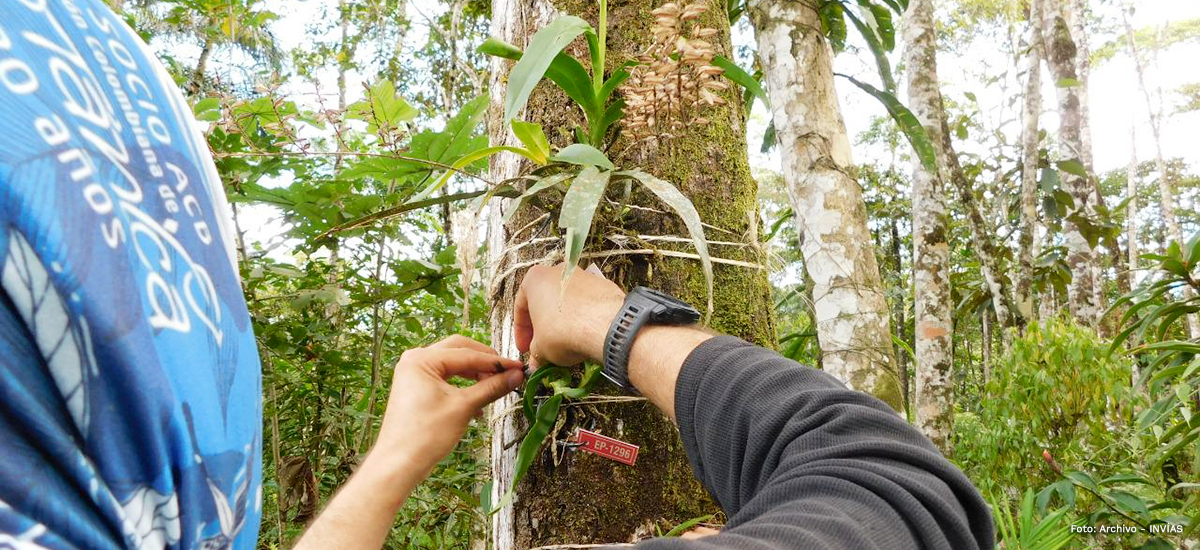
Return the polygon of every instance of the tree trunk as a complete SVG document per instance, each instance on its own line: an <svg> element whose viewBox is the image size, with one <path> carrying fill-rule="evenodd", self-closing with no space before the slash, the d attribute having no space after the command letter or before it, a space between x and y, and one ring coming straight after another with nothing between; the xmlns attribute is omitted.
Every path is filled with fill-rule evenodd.
<svg viewBox="0 0 1200 550"><path fill-rule="evenodd" d="M912 403L908 371L907 358L904 351L898 343L894 346L897 359L897 367L896 371L900 377L901 391L903 406L905 410L911 410ZM906 299L907 292L901 292L893 305L897 340L901 342L908 343L906 329L907 325L906 312L907 308ZM902 259L900 253L900 237L896 217L891 217L889 225L890 230L889 249L891 260L891 268L897 273L902 273Z"/></svg>
<svg viewBox="0 0 1200 550"><path fill-rule="evenodd" d="M1161 103L1156 107L1145 78L1145 67L1139 53L1132 25L1129 19L1129 11L1133 8L1127 4L1122 11L1123 23L1130 54L1133 59L1138 79L1138 84L1146 103L1155 150L1155 163L1158 174L1158 183L1162 216L1168 239L1178 242L1181 247L1185 242L1177 215L1176 210L1174 189L1163 157L1161 143L1161 126L1162 120ZM1200 338L1200 321L1195 313L1187 316L1187 322L1191 339ZM1184 298L1193 298L1195 294L1191 287L1184 285Z"/></svg>
<svg viewBox="0 0 1200 550"><path fill-rule="evenodd" d="M818 337L824 369L853 388L873 394L900 411L903 407L889 324L889 316L879 270L866 224L867 218L861 187L851 175L853 167L850 146L833 84L832 53L822 33L817 13L810 4L777 0L754 0L749 3L749 15L757 37L759 56L772 103L773 120L783 161L783 174L798 227L805 269L812 279Z"/></svg>
<svg viewBox="0 0 1200 550"><path fill-rule="evenodd" d="M579 425L640 446L636 468L618 464L593 455L555 450L553 444L544 450L521 482L514 503L493 515L492 547L499 550L547 545L625 542L719 510L695 480L674 426L651 403L638 401L565 408L556 438L564 439ZM754 238L759 233L755 183L750 174L745 138L744 115L738 95L728 90L725 105L705 109L708 125L689 125L667 144L643 147L623 167L639 166L675 185L694 202L703 220L724 240L743 244L714 246L712 255L762 265L765 259ZM613 253L602 267L606 275L627 289L640 284L663 290L693 304L706 303L707 291L699 262L685 259L619 254L606 234L685 235L682 224L660 204L639 190L630 199L634 207L622 217L613 204L601 204L584 256L601 252ZM489 219L493 345L505 355L514 355L511 303L526 265L561 260L560 240L553 237L554 214L527 205L506 225L496 203ZM715 268L715 310L710 323L713 329L772 347L776 338L770 287L765 270L718 264ZM579 0L494 0L492 34L523 48L536 30L563 11L597 24L597 5ZM643 51L651 38L652 6L648 0L622 0L609 2L608 70ZM518 441L526 429L524 418L510 409L515 400L509 396L491 407L493 494L496 499L510 486ZM570 129L582 118L561 91L543 82L531 97L523 119L542 124L552 144L561 148L571 142ZM493 62L490 136L492 144L519 144L502 123L504 84L513 63L495 58ZM722 9L710 9L699 22L720 32L712 40L719 55L731 56L728 20ZM523 164L516 158L501 155L492 161L491 179L498 181L520 174ZM578 55L586 51L580 39L569 50Z"/></svg>
<svg viewBox="0 0 1200 550"><path fill-rule="evenodd" d="M952 341L951 296L949 274L949 246L947 240L947 214L943 174L948 170L929 171L918 158L913 160L912 191L914 304L915 308L915 419L917 427L946 454L950 450L953 421ZM909 107L924 127L933 143L943 144L944 109L937 76L935 38L930 0L911 0L902 21L905 45L904 60L907 70ZM948 147L942 147L939 164L944 166L952 152Z"/></svg>
<svg viewBox="0 0 1200 550"><path fill-rule="evenodd" d="M1139 251L1137 217L1138 210L1136 135L1136 126L1131 119L1130 130L1130 154L1126 169L1126 177L1127 181L1126 190L1128 201L1125 211L1126 215L1127 264L1131 285L1136 288L1138 282L1138 263Z"/></svg>
<svg viewBox="0 0 1200 550"><path fill-rule="evenodd" d="M1060 158L1065 161L1077 161L1087 170L1086 152L1083 137L1085 127L1080 89L1083 85L1077 66L1077 46L1068 24L1073 0L1060 0L1057 10L1047 9L1044 18L1046 24L1044 31L1047 42L1047 61L1058 84L1057 90L1060 119L1059 139L1061 144ZM1094 186L1088 177L1062 171L1062 180L1074 203L1063 220L1068 266L1072 276L1068 289L1069 311L1084 325L1097 327L1101 309L1095 294L1095 253L1084 235L1085 228L1078 222L1079 217L1092 222L1096 220Z"/></svg>
<svg viewBox="0 0 1200 550"><path fill-rule="evenodd" d="M201 49L191 80L189 88L192 95L199 94L202 89L208 61L210 57L213 46L214 46L212 38L206 36Z"/></svg>
<svg viewBox="0 0 1200 550"><path fill-rule="evenodd" d="M1041 83L1041 64L1044 54L1041 28L1042 22L1042 0L1030 0L1028 20L1030 28L1028 46L1026 75L1022 113L1022 177L1020 191L1020 217L1017 258L1019 265L1015 287L1015 299L1018 312L1025 322L1035 321L1033 284L1034 272L1034 239L1038 221L1037 214L1039 137L1039 120L1042 108Z"/></svg>
<svg viewBox="0 0 1200 550"><path fill-rule="evenodd" d="M994 225L985 220L981 212L974 190L963 169L954 150L948 130L947 116L941 103L939 94L939 107L936 114L940 117L941 137L941 146L939 150L939 160L945 162L943 177L954 185L970 226L972 241L975 247L973 252L980 262L980 269L991 298L992 306L1001 327L1019 325L1020 319L1014 312L1016 307L1005 280L1002 276L998 261L1000 251L991 236L995 234Z"/></svg>

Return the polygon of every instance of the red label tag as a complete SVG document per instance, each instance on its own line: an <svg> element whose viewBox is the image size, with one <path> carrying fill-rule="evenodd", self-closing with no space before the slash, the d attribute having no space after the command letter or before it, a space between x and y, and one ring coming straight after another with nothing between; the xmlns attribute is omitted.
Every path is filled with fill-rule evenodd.
<svg viewBox="0 0 1200 550"><path fill-rule="evenodd" d="M581 449L628 465L634 465L638 454L639 447L635 445L604 436L584 429L578 429L578 442L582 444Z"/></svg>

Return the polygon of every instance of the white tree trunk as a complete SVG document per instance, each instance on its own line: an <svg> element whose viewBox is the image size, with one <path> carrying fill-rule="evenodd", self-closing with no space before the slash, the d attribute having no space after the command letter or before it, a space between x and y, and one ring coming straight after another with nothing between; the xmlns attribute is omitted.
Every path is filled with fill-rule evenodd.
<svg viewBox="0 0 1200 550"><path fill-rule="evenodd" d="M801 247L805 268L813 283L812 293L823 368L855 389L876 395L898 410L902 408L886 301L870 235L861 187L850 174L853 166L850 146L833 83L832 52L824 37L816 11L807 3L772 0L756 0L749 3L749 15L755 30L764 79L771 94L773 120L783 162L783 174L802 240Z"/></svg>
<svg viewBox="0 0 1200 550"><path fill-rule="evenodd" d="M917 427L945 453L950 450L953 421L952 338L951 302L944 180L945 168L931 173L919 159L914 159L912 188L914 297L915 305L915 390L915 418ZM944 144L942 122L944 111L936 67L936 43L931 0L910 0L902 25L905 45L904 60L907 70L909 107L924 127L933 143ZM942 146L938 163L944 166L951 151Z"/></svg>
<svg viewBox="0 0 1200 550"><path fill-rule="evenodd" d="M1077 66L1077 42L1068 25L1073 9L1073 0L1060 0L1055 9L1045 9L1045 34L1048 63L1056 80L1063 84L1078 81L1080 85L1061 85L1057 89L1060 120L1059 139L1061 145L1058 157L1062 160L1075 160L1087 168L1086 151L1083 139L1085 124L1080 90L1083 86ZM1067 261L1072 277L1068 290L1068 303L1070 311L1082 324L1097 328L1101 310L1096 294L1095 252L1084 236L1082 226L1071 219L1073 216L1096 221L1096 197L1095 187L1089 178L1064 172L1062 178L1065 189L1070 195L1074 203L1063 222L1064 238L1067 249Z"/></svg>
<svg viewBox="0 0 1200 550"><path fill-rule="evenodd" d="M1017 258L1019 265L1015 287L1015 299L1018 311L1026 322L1035 321L1033 282L1034 242L1038 219L1037 208L1039 140L1039 123L1042 107L1041 84L1041 65L1043 57L1042 22L1042 0L1030 0L1029 15L1029 31L1026 75L1022 113L1022 177L1020 191L1020 217Z"/></svg>
<svg viewBox="0 0 1200 550"><path fill-rule="evenodd" d="M487 239L490 271L487 291L493 305L491 313L492 347L505 357L519 357L513 330L513 306L516 289L513 279L497 280L518 259L507 253L510 239L504 224L502 205L505 200L495 200L489 208ZM520 402L516 395L510 394L494 402L487 414L491 436L491 502L498 503L512 483L518 446L512 443L522 437L526 427L520 414L506 414ZM493 0L491 34L523 49L535 30L550 22L556 12L553 6L545 0ZM503 118L505 85L514 62L497 57L491 57L490 100L489 144L522 146L504 125L493 123ZM515 549L514 509L511 503L491 516L491 548L499 550ZM495 182L519 176L521 159L515 155L499 155L491 157L490 176ZM531 4L532 10L521 9ZM517 494L513 502L521 497Z"/></svg>
<svg viewBox="0 0 1200 550"><path fill-rule="evenodd" d="M1128 203L1125 209L1126 217L1126 233L1129 275L1132 287L1136 288L1139 282L1138 271L1138 261L1139 251L1137 217L1138 211L1136 168L1137 164L1136 143L1136 126L1131 120L1130 129L1130 154L1126 169Z"/></svg>
<svg viewBox="0 0 1200 550"><path fill-rule="evenodd" d="M1146 83L1144 63L1140 56L1129 14L1132 6L1127 2L1122 10L1123 21L1127 44L1135 65L1139 87L1145 100L1155 149L1155 160L1158 182L1162 219L1167 232L1168 240L1178 242L1182 247L1185 243L1176 211L1174 189L1168 173L1161 145L1161 125L1162 121L1161 100L1156 104ZM1190 334L1193 339L1200 338L1200 322L1196 314L1186 316ZM1187 299L1196 296L1190 286L1184 286L1184 294Z"/></svg>

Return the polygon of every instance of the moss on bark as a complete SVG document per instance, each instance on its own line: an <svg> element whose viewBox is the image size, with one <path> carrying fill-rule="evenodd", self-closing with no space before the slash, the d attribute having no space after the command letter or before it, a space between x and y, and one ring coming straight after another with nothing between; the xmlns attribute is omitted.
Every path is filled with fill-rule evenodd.
<svg viewBox="0 0 1200 550"><path fill-rule="evenodd" d="M569 452L556 463L549 449L542 453L522 483L514 509L515 548L526 548L552 544L624 542L637 535L650 535L695 517L720 511L693 476L675 426L650 403L635 402L569 408L557 438L566 438L577 426L592 428L641 447L636 466L630 467L589 454ZM739 89L725 93L726 105L710 108L703 114L710 124L690 127L666 145L637 147L620 157L629 144L618 142L609 153L621 168L641 168L679 187L694 203L703 221L719 229L706 229L708 239L740 243L709 246L713 256L764 265L766 257L756 244L759 227L756 199L757 188L750 171L744 134L745 123ZM710 327L763 345L774 346L776 337L769 283L765 270L718 264L714 270L714 310ZM641 284L665 291L702 308L708 295L699 261L654 255L615 255L599 261L606 275L627 289ZM615 249L609 235L623 235L636 244L640 235L687 236L683 226L665 205L635 186L629 203L656 210L634 209L622 213L610 203L600 207L585 253ZM641 51L646 45L655 5L646 0L615 0L609 4L608 70ZM561 147L571 143L571 129L581 123L581 115L560 90L543 81L530 99L524 119L542 124L553 145ZM722 4L713 4L701 23L721 31L714 41L720 54L730 57L729 29ZM597 24L597 4L580 0L562 0L553 4L561 12L577 15ZM518 214L509 225L509 235L543 213L531 207ZM655 241L640 243L637 247L692 251L692 246ZM582 38L567 50L581 59L588 59ZM608 196L618 203L623 186L613 185ZM528 246L524 259L538 257ZM532 8L532 0L520 0L521 7ZM516 238L527 241L528 232Z"/></svg>

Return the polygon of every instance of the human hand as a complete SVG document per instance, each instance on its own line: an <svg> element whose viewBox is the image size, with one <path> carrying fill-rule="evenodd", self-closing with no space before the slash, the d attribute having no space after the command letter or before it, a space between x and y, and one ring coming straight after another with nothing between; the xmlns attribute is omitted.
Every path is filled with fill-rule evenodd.
<svg viewBox="0 0 1200 550"><path fill-rule="evenodd" d="M603 277L578 268L569 279L566 290L562 289L562 274L565 264L553 266L534 266L527 271L516 296L514 307L515 340L521 353L530 352L530 366L539 366L547 363L559 365L572 365L587 359L598 361L602 359L602 348L609 326L623 304L625 293L616 285Z"/></svg>
<svg viewBox="0 0 1200 550"><path fill-rule="evenodd" d="M395 368L390 395L378 439L367 460L391 469L400 468L419 473L422 479L429 474L437 463L450 452L462 437L471 418L479 413L483 407L519 386L524 378L521 361L501 357L494 349L462 335L454 335L427 347L410 349L403 353ZM456 375L479 381L471 387L458 388L445 380Z"/></svg>

